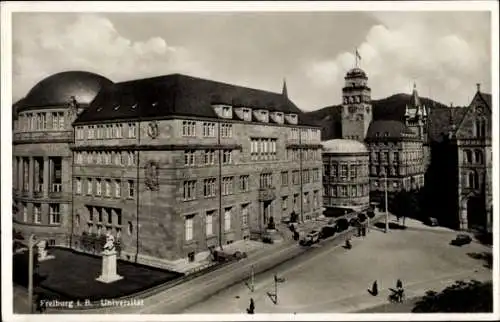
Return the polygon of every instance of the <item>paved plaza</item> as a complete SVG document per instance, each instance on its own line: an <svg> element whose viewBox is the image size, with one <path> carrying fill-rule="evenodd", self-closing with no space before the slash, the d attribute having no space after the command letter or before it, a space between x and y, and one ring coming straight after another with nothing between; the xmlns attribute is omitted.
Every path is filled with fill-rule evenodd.
<svg viewBox="0 0 500 322"><path fill-rule="evenodd" d="M328 247L314 252L299 261L290 261L282 264L274 270L255 277L255 289L253 293L244 283L240 283L221 292L187 309L184 313L200 314L205 313L245 313L251 297L255 302L255 313L340 313L355 312L386 303L389 292L388 288L394 288L396 279L402 279L408 298L419 296L432 289L438 291L460 279L492 280L492 271L485 267L483 261L470 257L467 253L476 253L491 252L491 247L474 242L461 248L449 245L456 233L441 229L420 229L394 230L387 234L372 228L365 240L354 239L352 250L347 250L340 246ZM274 304L267 293L274 292L274 283L273 276L275 272L286 280L278 286L278 304ZM374 280L378 281L380 295L374 297L367 292ZM406 224L412 225L411 221Z"/></svg>

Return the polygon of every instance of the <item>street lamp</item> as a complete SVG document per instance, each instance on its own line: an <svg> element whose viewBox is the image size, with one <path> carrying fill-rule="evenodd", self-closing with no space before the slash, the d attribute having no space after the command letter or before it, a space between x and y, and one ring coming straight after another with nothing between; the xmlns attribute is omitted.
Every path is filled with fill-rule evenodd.
<svg viewBox="0 0 500 322"><path fill-rule="evenodd" d="M33 247L36 241L36 237L34 234L30 234L28 245L29 249L29 260L28 275L29 273L28 280L28 302L30 306L30 313L33 313Z"/></svg>
<svg viewBox="0 0 500 322"><path fill-rule="evenodd" d="M387 179L387 173L384 168L383 170L384 178L385 202L385 233L387 233L389 229L389 225L388 206L388 198Z"/></svg>

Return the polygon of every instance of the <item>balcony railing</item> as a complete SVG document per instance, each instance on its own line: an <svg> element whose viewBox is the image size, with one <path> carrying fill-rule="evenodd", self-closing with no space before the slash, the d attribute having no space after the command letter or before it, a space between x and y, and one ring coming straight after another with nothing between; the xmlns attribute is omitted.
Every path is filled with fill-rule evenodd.
<svg viewBox="0 0 500 322"><path fill-rule="evenodd" d="M52 184L51 188L51 192L62 192L62 184L56 183L57 184Z"/></svg>

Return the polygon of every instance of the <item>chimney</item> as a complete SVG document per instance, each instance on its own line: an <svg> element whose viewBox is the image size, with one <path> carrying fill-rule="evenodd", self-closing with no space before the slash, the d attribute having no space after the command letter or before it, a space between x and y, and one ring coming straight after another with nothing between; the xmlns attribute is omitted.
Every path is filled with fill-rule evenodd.
<svg viewBox="0 0 500 322"><path fill-rule="evenodd" d="M480 88L481 84L479 83L476 84L477 88L477 92L480 92Z"/></svg>

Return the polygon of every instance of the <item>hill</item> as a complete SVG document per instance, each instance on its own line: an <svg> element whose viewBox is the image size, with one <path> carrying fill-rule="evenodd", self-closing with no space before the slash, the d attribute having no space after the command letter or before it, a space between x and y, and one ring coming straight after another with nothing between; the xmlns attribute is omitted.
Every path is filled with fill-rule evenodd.
<svg viewBox="0 0 500 322"><path fill-rule="evenodd" d="M313 111L304 113L310 120L314 120L314 122L322 127L322 140L327 140L341 137L341 105L332 105ZM385 98L377 100L372 100L373 120L395 120L404 121L404 116L407 102L410 102L411 95L407 94L396 94ZM442 108L447 106L441 103L428 98L420 97L421 102L428 108Z"/></svg>

